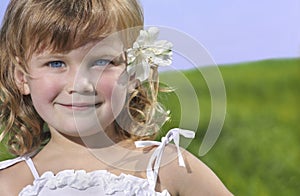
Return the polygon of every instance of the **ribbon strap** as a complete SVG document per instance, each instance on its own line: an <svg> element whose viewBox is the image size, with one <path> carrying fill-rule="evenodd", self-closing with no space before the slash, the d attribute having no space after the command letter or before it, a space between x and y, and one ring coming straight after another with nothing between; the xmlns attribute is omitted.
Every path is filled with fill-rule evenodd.
<svg viewBox="0 0 300 196"><path fill-rule="evenodd" d="M193 131L176 128L169 130L165 137L162 137L161 142L155 141L136 141L135 143L136 147L145 147L155 145L159 146L155 149L155 150L151 157L147 167L147 176L150 186L154 189L155 189L158 173L159 168L162 156L164 150L166 145L172 141L174 141L174 143L177 149L177 151L179 166L185 167L184 159L180 150L179 144L180 136L181 135L187 138L193 138L195 137L195 133Z"/></svg>

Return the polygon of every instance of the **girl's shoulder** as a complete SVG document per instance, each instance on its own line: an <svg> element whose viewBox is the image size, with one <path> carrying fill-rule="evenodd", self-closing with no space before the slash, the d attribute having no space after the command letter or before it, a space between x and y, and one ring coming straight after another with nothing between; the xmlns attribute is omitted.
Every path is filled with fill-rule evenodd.
<svg viewBox="0 0 300 196"><path fill-rule="evenodd" d="M37 154L38 151L34 151L29 153L28 153L22 156L20 156L13 158L1 161L0 162L0 171L2 170L10 167L21 162L23 162L27 160Z"/></svg>
<svg viewBox="0 0 300 196"><path fill-rule="evenodd" d="M169 190L172 195L231 195L231 194L211 169L204 164L200 159L184 149L179 147L179 139L181 135L187 138L194 138L195 134L194 132L177 128L173 128L160 140L162 141L157 143L157 146L153 151L150 161L150 165L153 165L153 168L147 168L152 172L148 175L156 181L156 173L159 173L158 176L157 181L161 186ZM137 144L139 145L147 144L142 142ZM169 144L172 140L175 144ZM152 144L156 144L156 143L151 142ZM158 172L158 168L160 168Z"/></svg>
<svg viewBox="0 0 300 196"><path fill-rule="evenodd" d="M33 181L33 176L32 178L31 172L24 160L26 158L21 156L22 157L12 158L14 159L5 160L0 162L0 185L1 183L0 195L17 195L21 191L23 187L29 184Z"/></svg>
<svg viewBox="0 0 300 196"><path fill-rule="evenodd" d="M165 155L162 159L162 163L159 174L160 183L167 187L170 192L175 192L181 195L232 195L225 186L209 167L198 158L188 151L181 148L182 155L184 162L184 166L180 165L178 159L171 158L169 157L173 157L176 147L172 145L166 146Z"/></svg>
<svg viewBox="0 0 300 196"><path fill-rule="evenodd" d="M23 156L18 157L14 158L1 161L0 162L0 171L10 167L16 164L25 160L25 157Z"/></svg>

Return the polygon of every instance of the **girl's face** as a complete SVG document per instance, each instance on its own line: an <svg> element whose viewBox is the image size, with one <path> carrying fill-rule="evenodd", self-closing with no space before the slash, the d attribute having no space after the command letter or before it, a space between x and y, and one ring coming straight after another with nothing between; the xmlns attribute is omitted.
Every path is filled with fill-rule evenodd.
<svg viewBox="0 0 300 196"><path fill-rule="evenodd" d="M122 55L123 48L120 40L115 37L110 37L97 42L91 42L79 48L63 53L51 53L48 49L39 54L34 53L32 57L28 63L29 67L29 76L22 75L25 82L24 94L30 94L34 107L39 114L50 127L64 134L71 136L88 136L107 129L112 126L114 120L123 107L126 95L126 85L123 84L126 80L125 63L118 60ZM22 74L16 74L18 78ZM119 80L121 75L122 81Z"/></svg>

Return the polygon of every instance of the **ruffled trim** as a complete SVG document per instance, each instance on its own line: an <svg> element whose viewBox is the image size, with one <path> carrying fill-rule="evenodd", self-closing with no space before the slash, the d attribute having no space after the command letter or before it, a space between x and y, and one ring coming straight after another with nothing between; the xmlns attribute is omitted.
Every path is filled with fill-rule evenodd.
<svg viewBox="0 0 300 196"><path fill-rule="evenodd" d="M38 179L34 180L33 185L28 185L21 191L20 196L29 196L38 195L42 189L46 188L50 190L54 190L66 187L68 187L83 191L89 188L99 186L101 190L103 190L106 195L112 195L118 192L121 192L125 195L146 195L169 196L167 189L160 193L156 192L150 188L148 181L145 179L137 177L130 175L122 174L118 176L109 172L105 170L101 170L87 173L86 171L82 170L65 170L60 172L55 175L51 171L46 172Z"/></svg>

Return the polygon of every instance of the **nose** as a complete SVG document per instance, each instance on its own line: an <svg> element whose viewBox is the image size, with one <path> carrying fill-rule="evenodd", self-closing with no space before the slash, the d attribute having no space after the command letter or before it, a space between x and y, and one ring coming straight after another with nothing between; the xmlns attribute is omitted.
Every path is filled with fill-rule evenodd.
<svg viewBox="0 0 300 196"><path fill-rule="evenodd" d="M70 94L76 93L81 94L86 94L84 95L91 94L95 95L95 86L92 80L92 79L87 71L82 69L78 69L74 75L74 77L70 77L74 81L69 81L69 84L67 88L67 92Z"/></svg>

